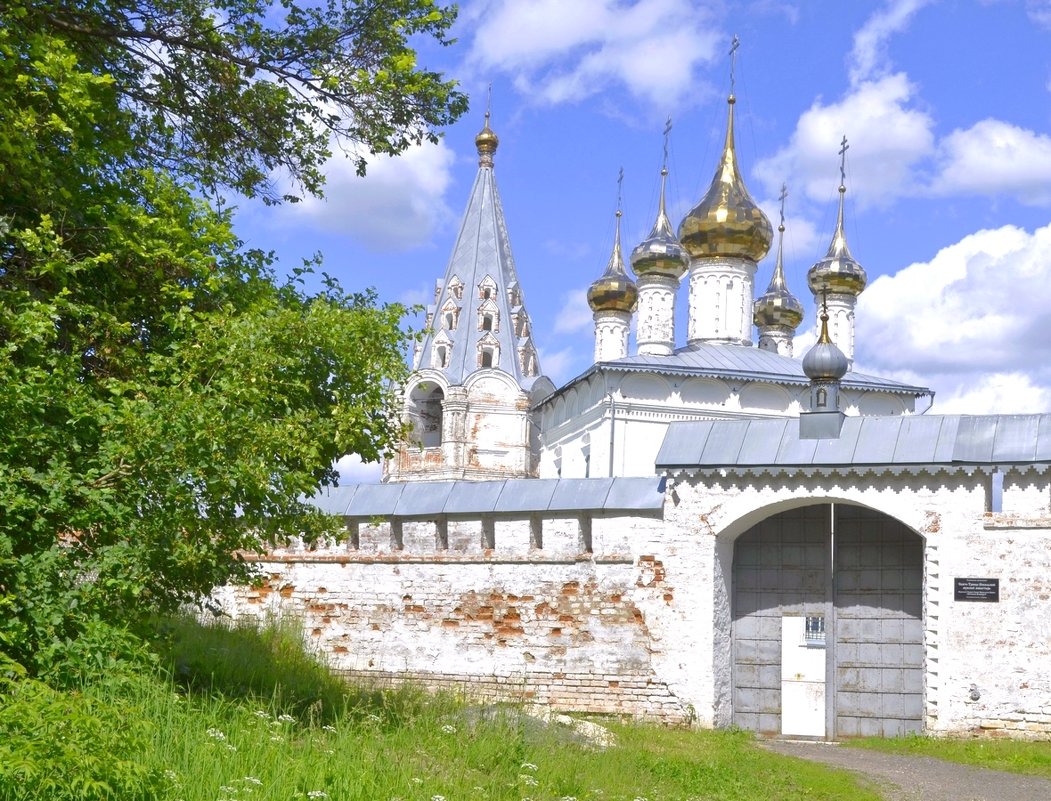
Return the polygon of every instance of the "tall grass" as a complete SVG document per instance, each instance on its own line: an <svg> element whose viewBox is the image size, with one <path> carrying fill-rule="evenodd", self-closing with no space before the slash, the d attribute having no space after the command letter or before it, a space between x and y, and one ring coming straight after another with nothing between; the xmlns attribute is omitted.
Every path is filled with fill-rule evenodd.
<svg viewBox="0 0 1051 801"><path fill-rule="evenodd" d="M0 801L38 799L160 799L164 801L282 801L322 799L345 801L541 801L567 799L606 801L717 799L722 801L855 799L873 801L879 796L858 787L850 775L762 751L742 732L702 732L609 722L618 744L602 751L582 740L570 728L538 721L513 706L470 706L452 695L430 695L414 689L378 690L348 688L302 652L295 630L204 629L184 620L165 626L163 658L167 673L85 688L78 696L120 711L105 747L118 750L122 732L134 732L133 745L114 755L135 767L134 776L118 771L102 784L47 788L0 769ZM0 716L0 743L12 732ZM13 748L26 747L32 738L23 732Z"/></svg>

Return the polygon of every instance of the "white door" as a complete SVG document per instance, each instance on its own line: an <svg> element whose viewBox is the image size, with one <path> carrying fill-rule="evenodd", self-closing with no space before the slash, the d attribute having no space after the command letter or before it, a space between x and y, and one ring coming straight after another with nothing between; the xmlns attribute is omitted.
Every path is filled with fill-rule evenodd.
<svg viewBox="0 0 1051 801"><path fill-rule="evenodd" d="M781 646L781 710L782 735L797 736L824 737L826 733L826 706L825 695L826 673L826 657L823 616L785 615L782 619Z"/></svg>

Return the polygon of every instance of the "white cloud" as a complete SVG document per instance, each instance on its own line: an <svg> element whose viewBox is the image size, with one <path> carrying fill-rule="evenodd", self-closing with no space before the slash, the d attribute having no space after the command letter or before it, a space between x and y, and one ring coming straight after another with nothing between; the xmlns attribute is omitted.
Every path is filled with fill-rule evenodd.
<svg viewBox="0 0 1051 801"><path fill-rule="evenodd" d="M1047 410L1051 397L1051 313L1051 224L1030 233L1013 226L980 231L940 251L930 262L913 264L897 273L878 277L860 297L857 313L858 360L867 372L919 376L938 393L938 411Z"/></svg>
<svg viewBox="0 0 1051 801"><path fill-rule="evenodd" d="M453 215L443 199L451 180L454 155L444 142L411 147L396 158L378 157L369 163L366 177L357 177L353 161L338 154L329 161L326 167L325 199L309 198L291 208L293 217L319 229L349 234L363 246L376 251L396 251L410 249L427 243L436 229Z"/></svg>
<svg viewBox="0 0 1051 801"><path fill-rule="evenodd" d="M792 187L801 187L803 194L811 199L825 201L833 194L839 182L837 154L842 137L846 135L850 145L848 156L850 187L859 205L883 205L915 188L916 164L932 152L934 143L933 121L927 113L908 107L914 88L903 72L860 84L836 103L824 104L819 97L801 116L787 146L757 164L754 172L771 192L785 180Z"/></svg>
<svg viewBox="0 0 1051 801"><path fill-rule="evenodd" d="M1051 30L1051 0L1027 0L1026 5L1027 13L1031 20L1042 27Z"/></svg>
<svg viewBox="0 0 1051 801"><path fill-rule="evenodd" d="M573 0L538 0L526 3L510 0L493 0L471 4L463 13L464 20L475 24L468 63L480 72L498 71L511 75L518 90L533 99L550 104L576 101L591 96L612 84L622 85L634 96L662 108L671 108L695 91L700 80L696 72L699 65L721 54L719 47L725 37L711 23L711 15L688 0Z"/></svg>
<svg viewBox="0 0 1051 801"><path fill-rule="evenodd" d="M937 394L934 411L941 414L1030 414L1051 411L1051 388L1036 385L1031 377L1021 372L992 373L954 386L951 391Z"/></svg>
<svg viewBox="0 0 1051 801"><path fill-rule="evenodd" d="M980 194L984 195L1011 194L1024 203L1038 205L1051 203L1051 137L993 119L985 119L965 130L956 130L943 139L938 148L939 173L931 185L931 191L938 195Z"/></svg>
<svg viewBox="0 0 1051 801"><path fill-rule="evenodd" d="M587 288L571 290L563 295L563 304L556 316L554 327L554 333L572 333L590 329L593 325L593 315L587 300Z"/></svg>
<svg viewBox="0 0 1051 801"><path fill-rule="evenodd" d="M538 346L538 358L544 375L551 379L556 386L560 386L580 373L590 364L590 359L583 355L581 349L574 346L565 347L558 350L551 351Z"/></svg>
<svg viewBox="0 0 1051 801"><path fill-rule="evenodd" d="M336 462L335 467L340 476L340 483L344 485L360 483L377 483L381 480L382 470L380 463L363 463L359 455L355 454L349 454Z"/></svg>
<svg viewBox="0 0 1051 801"><path fill-rule="evenodd" d="M849 67L850 81L854 85L876 78L883 77L889 69L890 63L886 51L886 45L891 36L905 29L914 14L924 6L929 4L932 0L891 0L884 9L873 14L855 34L853 48L849 57Z"/></svg>

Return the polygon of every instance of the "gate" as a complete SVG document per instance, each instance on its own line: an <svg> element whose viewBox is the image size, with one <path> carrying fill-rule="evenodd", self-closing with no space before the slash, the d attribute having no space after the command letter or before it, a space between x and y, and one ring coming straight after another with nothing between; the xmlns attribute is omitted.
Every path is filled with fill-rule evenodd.
<svg viewBox="0 0 1051 801"><path fill-rule="evenodd" d="M734 547L732 607L733 723L742 728L772 735L828 737L891 735L921 731L923 664L922 617L922 540L896 520L864 508L826 504L805 507L769 517L738 538Z"/></svg>

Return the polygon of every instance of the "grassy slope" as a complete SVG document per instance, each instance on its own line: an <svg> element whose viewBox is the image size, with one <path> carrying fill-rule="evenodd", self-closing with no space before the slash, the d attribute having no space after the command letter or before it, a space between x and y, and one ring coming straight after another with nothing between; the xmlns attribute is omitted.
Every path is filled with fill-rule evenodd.
<svg viewBox="0 0 1051 801"><path fill-rule="evenodd" d="M669 801L676 799L877 801L879 796L858 787L851 775L762 751L742 732L703 732L610 722L619 744L601 752L578 740L568 727L540 723L512 707L472 707L449 695L431 696L416 690L378 691L348 689L302 653L297 632L206 631L182 622L170 629L163 661L171 666L171 677L137 676L63 695L29 684L8 693L8 716L0 705L0 801L39 799L163 799L167 801L289 801L327 798L342 801L503 801L575 799L593 801ZM52 749L59 731L73 744L62 751Z"/></svg>
<svg viewBox="0 0 1051 801"><path fill-rule="evenodd" d="M846 745L902 754L933 757L952 762L1017 773L1038 776L1051 779L1051 742L1045 741L1040 742L997 739L952 739L914 736L888 739L870 738L847 741Z"/></svg>

